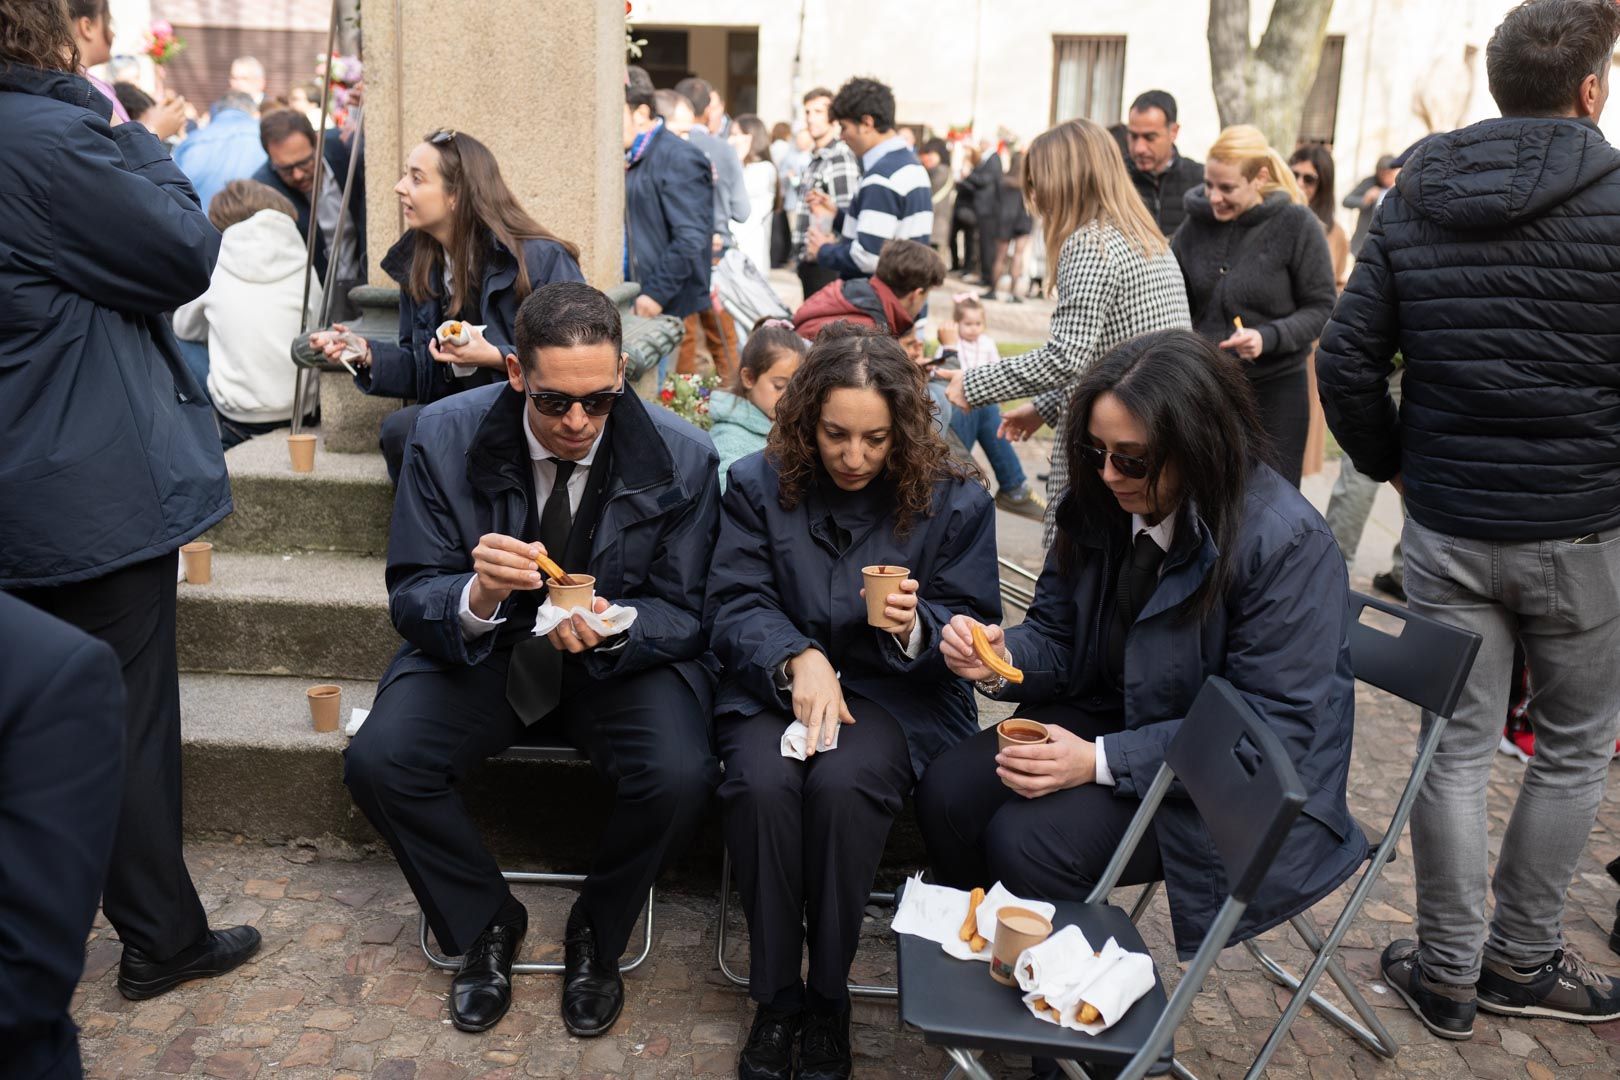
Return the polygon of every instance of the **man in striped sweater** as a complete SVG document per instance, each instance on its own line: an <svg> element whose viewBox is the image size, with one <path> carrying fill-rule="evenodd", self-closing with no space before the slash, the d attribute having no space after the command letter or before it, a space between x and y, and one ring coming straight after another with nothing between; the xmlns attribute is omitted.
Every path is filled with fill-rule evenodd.
<svg viewBox="0 0 1620 1080"><path fill-rule="evenodd" d="M889 239L908 239L927 245L931 238L933 215L930 178L911 148L895 130L895 99L890 87L870 78L851 78L832 101L831 116L840 124L842 140L859 156L863 174L852 203L833 221L839 240L813 229L806 240L805 257L847 279L870 277L875 271L883 244ZM837 213L832 198L816 190L807 197L812 212Z"/></svg>

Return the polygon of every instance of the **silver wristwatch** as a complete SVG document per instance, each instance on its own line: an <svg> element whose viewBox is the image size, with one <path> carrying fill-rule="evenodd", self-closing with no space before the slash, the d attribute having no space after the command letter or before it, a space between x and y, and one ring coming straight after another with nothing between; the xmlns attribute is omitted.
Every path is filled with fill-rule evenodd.
<svg viewBox="0 0 1620 1080"><path fill-rule="evenodd" d="M987 696L995 697L1007 688L1009 681L1004 677L998 675L988 679L975 681L975 685L979 691Z"/></svg>

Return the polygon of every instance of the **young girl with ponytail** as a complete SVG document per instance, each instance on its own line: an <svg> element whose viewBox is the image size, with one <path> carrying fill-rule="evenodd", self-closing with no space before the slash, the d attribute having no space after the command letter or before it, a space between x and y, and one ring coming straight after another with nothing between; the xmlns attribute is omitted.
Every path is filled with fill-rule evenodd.
<svg viewBox="0 0 1620 1080"><path fill-rule="evenodd" d="M1309 420L1307 357L1333 309L1336 293L1331 257L1320 223L1309 210L1285 160L1255 127L1242 125L1225 128L1207 154L1204 185L1186 195L1187 218L1173 238L1172 247L1185 277L1194 328L1207 340L1243 359L1259 411L1261 426L1273 446L1276 470L1297 487L1300 479Z"/></svg>

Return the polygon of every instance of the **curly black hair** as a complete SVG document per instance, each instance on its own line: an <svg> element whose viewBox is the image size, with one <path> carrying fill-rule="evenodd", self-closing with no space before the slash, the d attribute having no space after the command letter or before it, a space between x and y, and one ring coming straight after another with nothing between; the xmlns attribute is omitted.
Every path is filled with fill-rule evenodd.
<svg viewBox="0 0 1620 1080"><path fill-rule="evenodd" d="M769 437L766 455L778 472L779 502L788 511L801 502L822 464L816 436L823 405L834 389L873 389L885 399L891 413L891 443L885 467L895 489L895 532L905 537L920 519L931 515L935 484L944 479L977 479L977 470L954 459L938 428L924 370L910 360L893 336L840 321L823 330L777 404L776 421Z"/></svg>
<svg viewBox="0 0 1620 1080"><path fill-rule="evenodd" d="M858 123L864 117L869 117L875 129L881 132L893 130L895 126L896 106L894 94L889 86L872 78L857 77L849 80L841 87L831 104L829 114L833 121L845 120Z"/></svg>

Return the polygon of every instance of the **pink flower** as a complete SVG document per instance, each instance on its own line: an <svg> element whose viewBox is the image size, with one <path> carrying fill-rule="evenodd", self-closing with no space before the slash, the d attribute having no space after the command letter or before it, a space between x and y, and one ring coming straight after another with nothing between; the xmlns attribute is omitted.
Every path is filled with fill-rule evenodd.
<svg viewBox="0 0 1620 1080"><path fill-rule="evenodd" d="M161 39L171 37L175 34L172 24L166 20L154 20L151 24L151 31L154 37Z"/></svg>

